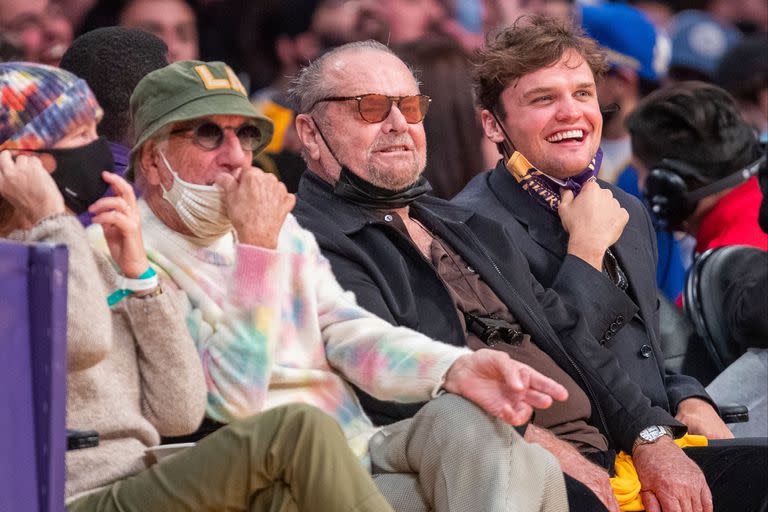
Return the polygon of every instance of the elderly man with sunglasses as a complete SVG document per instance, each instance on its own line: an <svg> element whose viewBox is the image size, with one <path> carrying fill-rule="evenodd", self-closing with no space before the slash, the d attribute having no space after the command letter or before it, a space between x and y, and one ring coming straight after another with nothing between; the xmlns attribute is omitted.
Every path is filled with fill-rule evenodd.
<svg viewBox="0 0 768 512"><path fill-rule="evenodd" d="M341 289L313 236L290 215L295 199L276 178L252 167L252 157L269 143L273 125L255 111L234 73L224 63L183 61L149 74L138 84L130 103L138 141L131 154L131 172L144 195L139 203L145 247L152 266L168 286L181 289L188 296L187 324L201 356L208 389L207 416L224 423L284 404L301 403L320 408L339 422L352 450L371 471L379 488L397 510L559 511L568 508L565 480L554 458L542 448L525 442L514 426L524 425L534 409L546 409L555 400L564 400L568 393L561 385L528 367L491 350L474 352L442 344L412 330L393 326L359 307L353 295ZM353 386L383 400L396 401L418 415L389 430L376 429L358 402ZM400 98L401 109L420 119L426 99ZM381 106L361 98L358 102L374 116ZM314 510L330 510L320 502Z"/></svg>

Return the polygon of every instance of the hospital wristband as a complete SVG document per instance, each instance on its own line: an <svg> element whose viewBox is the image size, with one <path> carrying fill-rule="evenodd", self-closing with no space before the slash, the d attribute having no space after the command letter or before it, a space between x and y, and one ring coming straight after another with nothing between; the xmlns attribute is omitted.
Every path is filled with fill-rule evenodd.
<svg viewBox="0 0 768 512"><path fill-rule="evenodd" d="M136 292L146 291L155 289L159 283L158 276L151 266L146 271L137 278L128 278L122 275L118 283L118 289L107 298L107 302L110 307L114 305L124 298Z"/></svg>

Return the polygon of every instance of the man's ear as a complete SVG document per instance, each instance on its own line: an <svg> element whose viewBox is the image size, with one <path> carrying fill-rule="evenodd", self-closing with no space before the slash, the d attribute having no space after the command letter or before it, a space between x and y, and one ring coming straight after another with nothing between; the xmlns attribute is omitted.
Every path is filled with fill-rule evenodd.
<svg viewBox="0 0 768 512"><path fill-rule="evenodd" d="M147 183L152 186L160 186L159 162L160 158L157 149L156 142L150 139L141 147L138 162L141 168L141 171Z"/></svg>
<svg viewBox="0 0 768 512"><path fill-rule="evenodd" d="M321 139L313 118L306 114L299 114L295 120L296 131L308 158L314 161L319 161L321 152Z"/></svg>
<svg viewBox="0 0 768 512"><path fill-rule="evenodd" d="M504 135L495 116L487 109L483 109L481 112L481 123L486 137L491 141L497 144L504 142Z"/></svg>

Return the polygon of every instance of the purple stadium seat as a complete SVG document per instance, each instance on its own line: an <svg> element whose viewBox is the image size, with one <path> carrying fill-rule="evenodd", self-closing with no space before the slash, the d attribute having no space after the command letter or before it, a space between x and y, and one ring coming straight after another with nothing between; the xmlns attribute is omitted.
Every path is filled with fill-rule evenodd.
<svg viewBox="0 0 768 512"><path fill-rule="evenodd" d="M66 383L66 313L68 253L66 246L45 244L23 245L0 241L0 352L3 368L0 372L0 496L0 511L64 512Z"/></svg>

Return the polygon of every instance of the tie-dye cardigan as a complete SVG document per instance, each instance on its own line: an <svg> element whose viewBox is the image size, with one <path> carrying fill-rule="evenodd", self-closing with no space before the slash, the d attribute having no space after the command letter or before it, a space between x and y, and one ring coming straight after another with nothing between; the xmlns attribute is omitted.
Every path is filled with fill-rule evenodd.
<svg viewBox="0 0 768 512"><path fill-rule="evenodd" d="M152 265L159 274L186 292L189 299L187 324L202 359L208 390L208 416L226 422L284 404L298 402L316 406L332 416L340 423L354 452L367 463L367 444L375 430L344 378L378 399L408 402L425 401L435 396L443 381L444 375L455 359L469 350L438 343L408 328L395 327L358 306L352 293L344 291L337 282L326 259L321 255L313 235L299 226L294 217L289 214L280 233L277 251L236 243L230 234L209 247L201 247L166 227L151 211L146 203L140 202L144 242ZM97 242L99 230L95 227L93 239Z"/></svg>

